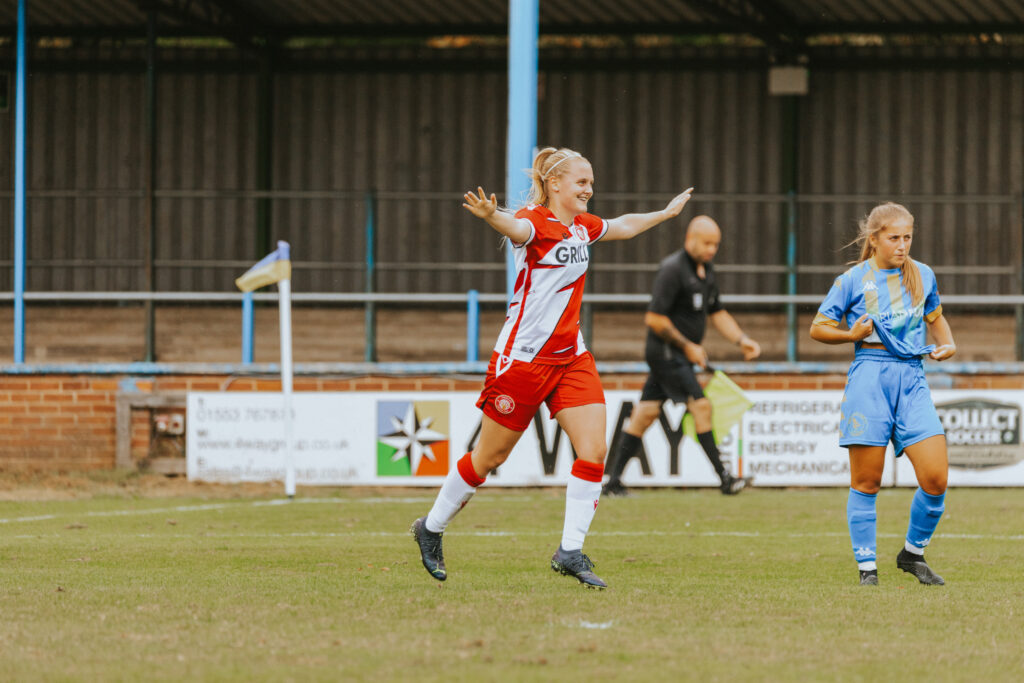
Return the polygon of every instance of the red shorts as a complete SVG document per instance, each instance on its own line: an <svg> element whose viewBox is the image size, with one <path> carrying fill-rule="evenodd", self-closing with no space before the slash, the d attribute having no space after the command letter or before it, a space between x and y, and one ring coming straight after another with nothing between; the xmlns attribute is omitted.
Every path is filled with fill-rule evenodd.
<svg viewBox="0 0 1024 683"><path fill-rule="evenodd" d="M546 403L552 418L563 408L605 403L603 389L592 353L588 352L575 357L568 365L548 365L512 360L510 366L499 375L496 371L499 354L495 352L490 361L484 386L476 405L489 417L506 428L521 432L527 428L542 403Z"/></svg>

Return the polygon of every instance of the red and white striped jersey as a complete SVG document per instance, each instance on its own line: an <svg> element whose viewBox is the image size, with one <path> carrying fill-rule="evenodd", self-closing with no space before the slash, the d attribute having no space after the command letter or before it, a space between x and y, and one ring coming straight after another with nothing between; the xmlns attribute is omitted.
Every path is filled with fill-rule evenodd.
<svg viewBox="0 0 1024 683"><path fill-rule="evenodd" d="M514 294L509 306L505 323L494 349L499 354L498 375L513 360L559 365L571 362L574 357L586 351L579 322L581 302L589 259L588 245L602 238L608 231L608 222L591 214L578 215L571 226L564 226L546 206L532 205L519 210L514 217L529 221L532 229L530 237L522 244L512 243L517 272Z"/></svg>

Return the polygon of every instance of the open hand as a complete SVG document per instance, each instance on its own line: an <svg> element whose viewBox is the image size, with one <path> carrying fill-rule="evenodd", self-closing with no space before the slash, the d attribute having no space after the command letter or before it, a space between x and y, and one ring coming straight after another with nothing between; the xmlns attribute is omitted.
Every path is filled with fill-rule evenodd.
<svg viewBox="0 0 1024 683"><path fill-rule="evenodd" d="M482 219L486 219L495 213L498 205L496 196L493 192L488 198L481 186L478 188L479 197L471 191L465 194L463 206L475 216Z"/></svg>
<svg viewBox="0 0 1024 683"><path fill-rule="evenodd" d="M672 199L663 211L666 215L666 218L671 218L677 216L682 210L691 197L694 188L692 186Z"/></svg>

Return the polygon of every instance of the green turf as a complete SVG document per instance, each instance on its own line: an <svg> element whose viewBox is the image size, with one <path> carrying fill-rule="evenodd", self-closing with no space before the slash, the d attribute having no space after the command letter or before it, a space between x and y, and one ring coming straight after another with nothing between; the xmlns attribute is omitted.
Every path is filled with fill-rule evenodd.
<svg viewBox="0 0 1024 683"><path fill-rule="evenodd" d="M0 680L323 680L885 680L1020 680L1024 672L1024 581L1022 577L1024 490L954 490L927 559L947 580L946 587L926 587L894 568L913 491L884 491L878 496L881 586L860 588L845 525L846 490L750 491L731 499L712 491L645 490L628 499L603 500L585 548L610 590L592 592L549 570L549 559L560 538L564 500L563 490L482 490L451 526L444 540L450 580L440 585L423 570L407 526L428 510L434 491L314 491L289 504L245 498L165 499L115 497L43 502L0 502Z"/></svg>

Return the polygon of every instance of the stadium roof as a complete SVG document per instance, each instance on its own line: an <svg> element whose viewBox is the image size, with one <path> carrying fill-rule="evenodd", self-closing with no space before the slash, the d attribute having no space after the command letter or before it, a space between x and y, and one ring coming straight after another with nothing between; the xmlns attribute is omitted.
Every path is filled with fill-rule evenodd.
<svg viewBox="0 0 1024 683"><path fill-rule="evenodd" d="M376 38L392 36L473 35L503 35L507 33L508 0L27 0L31 36L143 36L150 9L158 12L161 35L220 36L239 44L270 44L298 37L330 36ZM540 30L542 34L626 35L631 34L733 34L753 36L771 47L793 50L815 36L839 34L1024 34L1024 0L628 0L588 0L584 2L540 1ZM0 35L14 35L17 25L17 1L0 3Z"/></svg>

